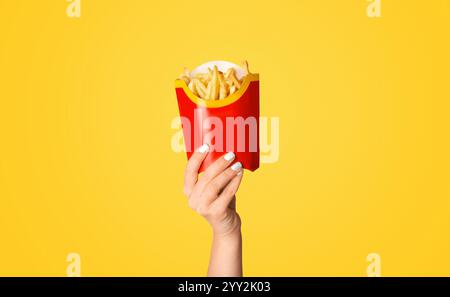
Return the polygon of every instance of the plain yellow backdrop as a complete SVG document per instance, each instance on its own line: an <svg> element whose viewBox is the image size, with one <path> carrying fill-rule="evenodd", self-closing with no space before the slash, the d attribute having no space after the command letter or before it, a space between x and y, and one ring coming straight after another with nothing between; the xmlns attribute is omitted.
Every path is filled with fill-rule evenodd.
<svg viewBox="0 0 450 297"><path fill-rule="evenodd" d="M450 275L450 115L449 68L450 4L444 0L416 1L382 0L382 18L367 18L365 0L253 1L82 1L81 19L66 16L67 0L0 0L0 275L66 275L66 255L73 252L81 255L81 272L83 276L116 275L182 276L206 274L211 235L207 223L190 210L182 194L182 180L186 157L171 150L171 121L178 113L173 82L184 66L193 67L210 60L249 61L252 70L261 74L261 116L280 118L280 157L276 164L264 164L254 173L247 172L238 194L238 208L243 220L245 274L285 276L314 275L366 275L366 256L373 251L381 255L382 275Z"/></svg>

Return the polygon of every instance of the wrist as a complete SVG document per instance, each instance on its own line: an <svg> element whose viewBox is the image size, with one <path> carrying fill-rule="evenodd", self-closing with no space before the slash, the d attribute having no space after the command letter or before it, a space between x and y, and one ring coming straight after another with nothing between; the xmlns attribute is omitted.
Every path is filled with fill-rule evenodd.
<svg viewBox="0 0 450 297"><path fill-rule="evenodd" d="M213 237L216 239L227 239L240 238L241 236L241 230L240 226L237 226L233 228L233 229L226 232L214 231L213 229Z"/></svg>
<svg viewBox="0 0 450 297"><path fill-rule="evenodd" d="M227 222L226 224L218 224L217 226L213 226L213 234L214 238L221 239L223 238L226 239L239 237L240 239L241 233L241 223L240 216L236 213L234 213Z"/></svg>
<svg viewBox="0 0 450 297"><path fill-rule="evenodd" d="M241 238L241 227L240 223L234 226L225 232L223 231L225 230L213 230L213 236L214 240L219 241L239 241Z"/></svg>

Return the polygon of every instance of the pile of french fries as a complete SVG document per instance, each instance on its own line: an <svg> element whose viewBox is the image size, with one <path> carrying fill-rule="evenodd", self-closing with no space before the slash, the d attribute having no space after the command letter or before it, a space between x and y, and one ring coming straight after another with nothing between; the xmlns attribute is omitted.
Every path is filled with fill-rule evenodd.
<svg viewBox="0 0 450 297"><path fill-rule="evenodd" d="M242 62L242 68L244 72L244 76L240 79L236 76L236 71L234 68L230 68L224 73L218 70L217 66L214 66L213 69L209 68L207 73L198 73L192 76L191 76L190 72L186 67L179 78L185 81L191 91L197 96L206 100L217 100L224 99L236 92L241 86L246 76L250 73L247 61Z"/></svg>

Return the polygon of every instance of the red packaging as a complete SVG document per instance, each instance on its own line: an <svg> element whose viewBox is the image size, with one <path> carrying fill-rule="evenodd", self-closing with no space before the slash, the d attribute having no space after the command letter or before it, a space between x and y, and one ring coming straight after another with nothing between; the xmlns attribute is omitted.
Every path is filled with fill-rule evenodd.
<svg viewBox="0 0 450 297"><path fill-rule="evenodd" d="M188 160L192 154L204 143L209 144L210 150L199 171L203 171L218 158L227 152L233 151L236 155L236 161L242 162L243 168L253 171L259 167L259 74L247 74L244 79L240 88L227 98L219 100L205 100L195 95L188 87L185 81L180 79L175 81L176 93ZM200 66L191 73L216 66L224 73L231 66L239 71L239 66L227 62L217 61L207 63Z"/></svg>

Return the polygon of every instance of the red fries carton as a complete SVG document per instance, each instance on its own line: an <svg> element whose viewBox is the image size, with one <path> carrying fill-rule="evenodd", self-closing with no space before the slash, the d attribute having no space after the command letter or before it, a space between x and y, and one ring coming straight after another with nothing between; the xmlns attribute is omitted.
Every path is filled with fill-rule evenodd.
<svg viewBox="0 0 450 297"><path fill-rule="evenodd" d="M250 73L243 75L243 70L237 65L222 61L215 61L206 63L196 68L191 74L204 73L216 66L218 70L224 73L231 67L235 69L242 82L239 89L224 99L214 100L205 100L196 95L188 86L185 80L179 79L175 81L176 93L188 160L191 156L204 142L209 145L210 150L199 171L203 171L217 159L227 152L233 152L237 155L235 160L241 162L244 168L253 171L259 167L259 75Z"/></svg>

